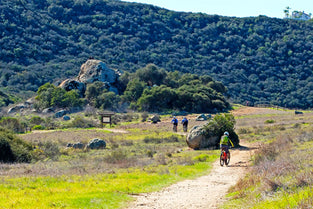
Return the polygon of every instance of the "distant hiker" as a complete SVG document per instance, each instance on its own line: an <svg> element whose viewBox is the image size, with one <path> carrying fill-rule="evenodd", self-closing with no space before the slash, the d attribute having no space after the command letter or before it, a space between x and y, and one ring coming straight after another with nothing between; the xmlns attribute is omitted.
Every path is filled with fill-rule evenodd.
<svg viewBox="0 0 313 209"><path fill-rule="evenodd" d="M182 120L183 130L185 132L187 132L188 126L188 120L185 116Z"/></svg>
<svg viewBox="0 0 313 209"><path fill-rule="evenodd" d="M173 131L176 132L177 132L177 128L178 122L177 118L174 116L171 122L173 125Z"/></svg>

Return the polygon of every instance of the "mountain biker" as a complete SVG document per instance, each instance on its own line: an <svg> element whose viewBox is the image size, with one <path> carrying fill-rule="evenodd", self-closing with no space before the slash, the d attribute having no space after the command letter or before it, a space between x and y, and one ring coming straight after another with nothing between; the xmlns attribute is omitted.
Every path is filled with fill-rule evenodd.
<svg viewBox="0 0 313 209"><path fill-rule="evenodd" d="M229 157L229 141L231 144L233 148L234 146L234 145L232 141L231 141L229 137L229 133L226 131L225 131L223 136L221 138L220 143L220 147L222 151L224 149L226 152Z"/></svg>
<svg viewBox="0 0 313 209"><path fill-rule="evenodd" d="M188 120L185 116L182 120L183 128L184 132L187 132L188 124Z"/></svg>
<svg viewBox="0 0 313 209"><path fill-rule="evenodd" d="M171 122L173 125L173 131L176 132L177 132L177 128L178 122L177 118L174 116Z"/></svg>

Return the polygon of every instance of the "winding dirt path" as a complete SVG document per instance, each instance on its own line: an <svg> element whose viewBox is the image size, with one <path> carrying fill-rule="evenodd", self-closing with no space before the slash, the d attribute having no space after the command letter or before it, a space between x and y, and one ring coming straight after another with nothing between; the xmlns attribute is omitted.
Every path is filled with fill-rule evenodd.
<svg viewBox="0 0 313 209"><path fill-rule="evenodd" d="M228 189L236 183L246 173L252 153L255 148L251 145L243 144L241 148L231 150L231 159L229 167L221 167L218 160L215 162L209 175L203 176L196 179L179 182L158 192L139 195L134 203L132 203L127 209L185 209L218 208L218 205L223 202Z"/></svg>

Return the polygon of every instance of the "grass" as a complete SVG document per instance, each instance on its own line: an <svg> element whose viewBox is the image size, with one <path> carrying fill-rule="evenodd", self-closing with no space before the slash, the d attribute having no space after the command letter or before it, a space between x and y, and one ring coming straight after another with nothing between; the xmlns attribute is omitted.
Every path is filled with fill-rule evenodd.
<svg viewBox="0 0 313 209"><path fill-rule="evenodd" d="M122 208L132 199L131 195L146 192L156 191L163 187L184 179L194 178L209 172L211 165L218 157L218 151L196 151L188 149L185 140L185 136L171 132L171 125L166 122L158 124L136 122L132 123L127 122L115 126L116 129L106 130L88 128L84 129L65 129L49 131L35 132L19 135L23 139L32 143L36 148L35 153L37 157L35 161L29 164L0 164L0 208L90 208ZM66 148L66 144L80 142L86 144L93 138L104 139L107 143L106 149L100 150L95 150Z"/></svg>
<svg viewBox="0 0 313 209"><path fill-rule="evenodd" d="M312 198L313 194L313 135L313 116L310 111L300 117L296 115L287 113L275 118L264 115L262 121L269 121L269 122L261 124L252 117L237 120L245 120L238 128L240 138L245 138L254 143L261 143L260 149L256 153L253 158L253 165L250 169L248 175L241 179L234 187L229 190L228 201L220 208L312 208L313 204ZM249 125L254 124L255 128ZM271 123L273 119L275 123Z"/></svg>
<svg viewBox="0 0 313 209"><path fill-rule="evenodd" d="M172 183L176 182L185 178L193 178L207 172L210 167L210 163L216 160L216 156L208 156L205 162L196 162L192 165L181 165L165 166L161 165L155 166L149 166L143 169L122 169L110 174L106 174L61 176L55 177L46 176L28 177L18 177L16 178L2 177L0 187L0 206L4 208L97 208L118 208L124 206L132 198L128 195L154 191Z"/></svg>

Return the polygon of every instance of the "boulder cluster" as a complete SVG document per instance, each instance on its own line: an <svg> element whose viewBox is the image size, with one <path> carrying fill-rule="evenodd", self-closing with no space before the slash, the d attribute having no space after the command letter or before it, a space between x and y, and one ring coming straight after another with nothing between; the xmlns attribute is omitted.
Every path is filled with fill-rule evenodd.
<svg viewBox="0 0 313 209"><path fill-rule="evenodd" d="M95 138L88 142L88 145L87 143L86 148L89 149L102 149L106 148L106 142L102 139ZM69 148L79 149L83 149L85 146L83 143L79 142L75 143L68 143L67 146Z"/></svg>
<svg viewBox="0 0 313 209"><path fill-rule="evenodd" d="M99 60L93 59L89 59L81 66L79 74L76 78L72 79L67 79L62 82L59 86L67 91L73 90L74 89L78 90L79 94L83 97L85 93L86 89L86 85L89 84L99 81L103 82L108 90L116 93L117 94L119 93L118 88L119 90L119 84L118 80L120 75L121 75L119 71L108 68L106 64L103 62Z"/></svg>

